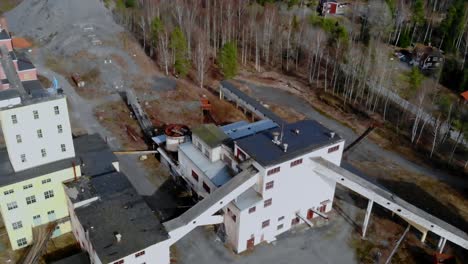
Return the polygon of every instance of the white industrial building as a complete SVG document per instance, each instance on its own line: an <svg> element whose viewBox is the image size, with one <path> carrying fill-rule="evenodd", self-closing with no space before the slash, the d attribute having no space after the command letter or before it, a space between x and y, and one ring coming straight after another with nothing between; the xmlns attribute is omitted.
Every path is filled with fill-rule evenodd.
<svg viewBox="0 0 468 264"><path fill-rule="evenodd" d="M279 126L268 119L251 124L240 122L221 127L210 124L195 128L192 132L192 141L180 145L178 154L180 173L190 189L202 198L209 197L211 193L228 182L240 172L240 164L247 161L256 169L254 184L244 191L238 193L233 201L221 207L224 213L223 222L228 242L239 253L263 241L274 241L275 237L299 223L310 220L315 217L326 217L326 213L331 210L335 189L335 181L317 175L311 168L311 157L321 157L339 166L343 152L344 140L315 121L307 120Z"/></svg>

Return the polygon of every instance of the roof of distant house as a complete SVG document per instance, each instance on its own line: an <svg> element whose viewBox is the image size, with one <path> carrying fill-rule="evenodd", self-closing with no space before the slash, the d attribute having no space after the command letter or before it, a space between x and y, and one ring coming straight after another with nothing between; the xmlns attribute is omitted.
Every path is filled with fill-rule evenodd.
<svg viewBox="0 0 468 264"><path fill-rule="evenodd" d="M430 55L434 56L443 57L443 56L442 52L438 49L432 46L428 46L421 44L416 44L416 45L413 50L413 54L414 54L422 59L424 59L428 56Z"/></svg>
<svg viewBox="0 0 468 264"><path fill-rule="evenodd" d="M262 132L249 137L243 138L237 141L236 144L258 163L265 167L287 161L304 154L319 148L334 144L343 140L339 135L330 136L332 131L328 129L319 123L313 120L305 120L285 125L283 128L279 127ZM282 145L273 144L273 132L281 133L283 130ZM285 153L283 143L288 145Z"/></svg>
<svg viewBox="0 0 468 264"><path fill-rule="evenodd" d="M76 254L62 259L57 261L52 262L51 264L90 264L90 260L89 255L85 252L81 252Z"/></svg>
<svg viewBox="0 0 468 264"><path fill-rule="evenodd" d="M90 240L96 252L103 263L109 263L145 249L150 246L169 238L168 234L164 227L142 198L131 185L126 176L118 172L114 172L90 178L87 184L83 184L83 188L92 188L92 190L99 199L85 206L76 208L75 211L78 218L84 229L88 231ZM120 243L117 240L116 234L121 236Z"/></svg>
<svg viewBox="0 0 468 264"><path fill-rule="evenodd" d="M20 97L20 94L18 90L14 89L8 89L6 90L0 91L0 100L6 100L14 98Z"/></svg>
<svg viewBox="0 0 468 264"><path fill-rule="evenodd" d="M35 67L33 63L27 58L25 54L21 53L17 53L19 54L16 54L18 62L18 71L23 71L28 70L35 69Z"/></svg>
<svg viewBox="0 0 468 264"><path fill-rule="evenodd" d="M463 91L460 95L465 99L463 100L468 101L468 90L464 92Z"/></svg>
<svg viewBox="0 0 468 264"><path fill-rule="evenodd" d="M229 138L223 131L222 129L213 124L205 124L195 128L192 130L192 134L196 135L210 147L212 148L218 146L225 140Z"/></svg>

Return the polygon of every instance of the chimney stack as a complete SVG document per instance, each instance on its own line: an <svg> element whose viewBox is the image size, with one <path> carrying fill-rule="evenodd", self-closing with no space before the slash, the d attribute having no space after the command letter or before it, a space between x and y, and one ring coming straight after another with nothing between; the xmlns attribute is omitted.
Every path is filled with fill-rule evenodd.
<svg viewBox="0 0 468 264"><path fill-rule="evenodd" d="M279 137L280 133L276 131L272 133L273 137L273 143L278 145L282 142L279 141Z"/></svg>
<svg viewBox="0 0 468 264"><path fill-rule="evenodd" d="M333 139L335 135L335 132L330 132L330 138Z"/></svg>

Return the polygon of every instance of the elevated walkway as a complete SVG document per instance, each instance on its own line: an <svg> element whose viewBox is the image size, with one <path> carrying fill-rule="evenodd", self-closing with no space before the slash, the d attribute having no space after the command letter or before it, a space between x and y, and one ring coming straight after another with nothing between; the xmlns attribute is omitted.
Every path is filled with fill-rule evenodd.
<svg viewBox="0 0 468 264"><path fill-rule="evenodd" d="M417 229L422 230L430 231L441 237L439 244L439 251L442 251L447 239L448 240L468 250L468 235L463 231L436 217L418 208L393 194L353 173L338 166L320 157L317 158L311 158L315 166L312 170L322 177L331 178L345 187L369 199L369 202L363 228L363 237L367 227L373 203L374 202L391 211L405 219L412 225L416 225ZM426 234L423 232L424 239Z"/></svg>
<svg viewBox="0 0 468 264"><path fill-rule="evenodd" d="M220 84L220 89L219 91L220 99L226 98L234 102L238 106L240 105L243 109L250 112L255 115L261 119L267 119L271 120L277 124L281 125L286 122L270 110L265 107L257 101L240 90L233 84L228 81L222 81Z"/></svg>
<svg viewBox="0 0 468 264"><path fill-rule="evenodd" d="M195 228L199 226L221 223L224 217L214 214L224 207L248 189L256 184L258 171L250 164L246 164L245 168L228 182L216 190L207 197L198 203L180 216L163 224L169 234L170 238L169 244L173 244Z"/></svg>

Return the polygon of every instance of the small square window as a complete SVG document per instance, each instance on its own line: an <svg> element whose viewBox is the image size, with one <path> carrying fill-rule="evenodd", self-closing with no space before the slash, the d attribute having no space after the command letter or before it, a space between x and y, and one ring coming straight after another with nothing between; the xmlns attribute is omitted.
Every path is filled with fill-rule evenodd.
<svg viewBox="0 0 468 264"><path fill-rule="evenodd" d="M37 133L38 138L43 138L43 134L41 129L39 129L38 128Z"/></svg>
<svg viewBox="0 0 468 264"><path fill-rule="evenodd" d="M28 205L34 203L36 203L36 199L34 195L28 197L26 197L26 201Z"/></svg>
<svg viewBox="0 0 468 264"><path fill-rule="evenodd" d="M59 134L63 133L63 129L62 125L58 125L57 128L57 130Z"/></svg>
<svg viewBox="0 0 468 264"><path fill-rule="evenodd" d="M54 106L54 111L55 115L59 115L60 113L59 106Z"/></svg>
<svg viewBox="0 0 468 264"><path fill-rule="evenodd" d="M283 219L286 217L282 216L278 218L278 222L279 221L285 220Z"/></svg>
<svg viewBox="0 0 468 264"><path fill-rule="evenodd" d="M272 198L265 200L264 203L264 207L268 207L272 205Z"/></svg>
<svg viewBox="0 0 468 264"><path fill-rule="evenodd" d="M19 229L23 227L22 222L23 221L17 221L19 222L14 222L12 225L14 230Z"/></svg>
<svg viewBox="0 0 468 264"><path fill-rule="evenodd" d="M55 214L55 211L53 210L47 212L48 215Z"/></svg>
<svg viewBox="0 0 468 264"><path fill-rule="evenodd" d="M270 220L265 220L267 221L263 221L262 224L262 228L265 228L269 226L270 224Z"/></svg>
<svg viewBox="0 0 468 264"><path fill-rule="evenodd" d="M141 251L137 253L136 252L135 257L139 257L143 255L145 255L145 251Z"/></svg>
<svg viewBox="0 0 468 264"><path fill-rule="evenodd" d="M61 150L62 152L66 152L66 145L65 144L61 144Z"/></svg>
<svg viewBox="0 0 468 264"><path fill-rule="evenodd" d="M339 150L339 145L332 147L328 149L328 153L331 153L336 151Z"/></svg>
<svg viewBox="0 0 468 264"><path fill-rule="evenodd" d="M266 185L266 190L272 189L274 186L274 181L269 181L271 182L267 182Z"/></svg>
<svg viewBox="0 0 468 264"><path fill-rule="evenodd" d="M17 240L17 244L19 247L23 247L23 246L27 245L27 241L26 238L22 238Z"/></svg>
<svg viewBox="0 0 468 264"><path fill-rule="evenodd" d="M18 143L22 143L22 139L21 135L16 135L17 144Z"/></svg>
<svg viewBox="0 0 468 264"><path fill-rule="evenodd" d="M210 187L209 187L204 181L202 185L204 189L207 193L208 193L212 192L211 191Z"/></svg>
<svg viewBox="0 0 468 264"><path fill-rule="evenodd" d="M8 195L14 193L14 191L15 190L12 189L4 191L4 195Z"/></svg>
<svg viewBox="0 0 468 264"><path fill-rule="evenodd" d="M278 167L268 170L267 175L269 176L277 173L280 172L280 167Z"/></svg>
<svg viewBox="0 0 468 264"><path fill-rule="evenodd" d="M47 199L54 197L54 193L53 190L49 190L49 191L44 192L44 196L46 200Z"/></svg>
<svg viewBox="0 0 468 264"><path fill-rule="evenodd" d="M250 210L248 211L249 213L250 214L255 212L256 211L256 207L255 206L248 209Z"/></svg>
<svg viewBox="0 0 468 264"><path fill-rule="evenodd" d="M28 160L26 160L26 155L25 154L21 154L20 157L22 163L24 163Z"/></svg>
<svg viewBox="0 0 468 264"><path fill-rule="evenodd" d="M41 153L42 157L46 157L47 156L46 149L41 149Z"/></svg>
<svg viewBox="0 0 468 264"><path fill-rule="evenodd" d="M13 124L17 124L18 123L17 116L16 115L12 115L11 118Z"/></svg>
<svg viewBox="0 0 468 264"><path fill-rule="evenodd" d="M26 184L28 185L24 185L23 188L25 190L33 187L33 185L31 184Z"/></svg>
<svg viewBox="0 0 468 264"><path fill-rule="evenodd" d="M34 119L39 119L39 114L37 110L34 110L33 113Z"/></svg>
<svg viewBox="0 0 468 264"><path fill-rule="evenodd" d="M192 169L192 173L191 174L194 179L198 182L199 178L198 174L194 171Z"/></svg>
<svg viewBox="0 0 468 264"><path fill-rule="evenodd" d="M45 184L51 182L51 178L47 178L47 179L42 180L42 184Z"/></svg>
<svg viewBox="0 0 468 264"><path fill-rule="evenodd" d="M16 201L9 203L7 203L7 206L8 210L12 210L18 208Z"/></svg>
<svg viewBox="0 0 468 264"><path fill-rule="evenodd" d="M283 228L284 226L284 224L281 224L277 226L277 230L279 230Z"/></svg>
<svg viewBox="0 0 468 264"><path fill-rule="evenodd" d="M290 167L292 167L302 164L303 160L302 158L300 159L298 159L290 163Z"/></svg>

